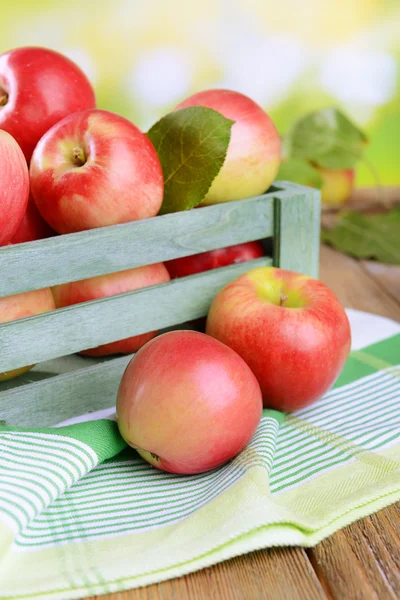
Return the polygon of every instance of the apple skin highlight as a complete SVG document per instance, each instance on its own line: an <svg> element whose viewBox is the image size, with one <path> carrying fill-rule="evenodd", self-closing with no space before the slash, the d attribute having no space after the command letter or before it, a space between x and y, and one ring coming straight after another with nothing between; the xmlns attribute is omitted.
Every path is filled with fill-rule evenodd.
<svg viewBox="0 0 400 600"><path fill-rule="evenodd" d="M261 267L246 273L220 291L212 303L207 319L206 332L235 350L247 363L257 378L261 388L265 407L285 411L293 411L304 407L318 400L332 385L340 373L349 354L351 342L350 328L347 316L339 300L325 284L304 275L270 267Z"/></svg>
<svg viewBox="0 0 400 600"><path fill-rule="evenodd" d="M149 342L136 354L125 371L118 391L117 404L118 425L123 438L151 464L159 469L179 474L195 474L218 467L237 455L248 443L255 432L260 420L262 411L262 400L260 388L254 375L245 363L234 351L214 339L199 332L182 330L164 334Z"/></svg>
<svg viewBox="0 0 400 600"><path fill-rule="evenodd" d="M0 179L1 183L0 190L0 246L7 245L12 239L17 232L24 217L28 202L29 192L29 173L24 156L19 146L13 137L7 132L0 130Z"/></svg>
<svg viewBox="0 0 400 600"><path fill-rule="evenodd" d="M72 114L55 125L42 137L35 149L30 166L31 190L37 206L42 216L53 229L62 234L119 224L155 216L161 207L164 185L161 165L156 152L148 137L128 120L110 112L96 109Z"/></svg>
<svg viewBox="0 0 400 600"><path fill-rule="evenodd" d="M280 164L281 143L279 135L272 120L261 107L248 97L235 91L220 89L213 89L195 94L178 105L176 109L185 108L191 106L204 106L215 110L235 122L231 130L231 136L226 158L222 168L212 184L201 206L229 201L233 201L258 195L266 192L276 177Z"/></svg>
<svg viewBox="0 0 400 600"><path fill-rule="evenodd" d="M95 97L93 89L87 77L75 63L59 53L49 49L38 47L20 47L0 55L0 95L1 99L0 120L0 129L8 131L17 140L29 164L35 146L48 129L65 117L75 112L95 107Z"/></svg>

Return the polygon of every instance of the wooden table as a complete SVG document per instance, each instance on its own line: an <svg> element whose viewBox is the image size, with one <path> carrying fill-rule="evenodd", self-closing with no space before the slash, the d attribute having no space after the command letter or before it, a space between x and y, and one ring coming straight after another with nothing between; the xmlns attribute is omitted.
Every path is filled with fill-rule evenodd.
<svg viewBox="0 0 400 600"><path fill-rule="evenodd" d="M180 578L134 590L103 596L101 600L296 600L333 599L342 600L398 600L400 596L400 502L341 530L312 549L292 548L266 549L233 559ZM324 245L321 249L320 279L332 288L345 306L375 313L400 321L400 268L363 261L359 262L343 255Z"/></svg>

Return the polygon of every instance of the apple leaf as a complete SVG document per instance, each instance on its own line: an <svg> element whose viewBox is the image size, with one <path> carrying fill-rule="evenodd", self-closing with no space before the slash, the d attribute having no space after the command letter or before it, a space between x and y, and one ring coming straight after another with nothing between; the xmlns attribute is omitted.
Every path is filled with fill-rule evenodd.
<svg viewBox="0 0 400 600"><path fill-rule="evenodd" d="M366 135L340 111L334 108L330 108L313 112L301 118L295 122L290 132L285 137L283 146L288 157L310 161L329 169L344 169L353 168L362 155L367 139Z"/></svg>
<svg viewBox="0 0 400 600"><path fill-rule="evenodd" d="M373 214L368 215L355 212L348 212L341 214L335 228L321 232L321 239L344 253L362 259L375 259L381 262L395 264L400 264L400 207L396 207L387 213Z"/></svg>
<svg viewBox="0 0 400 600"><path fill-rule="evenodd" d="M211 185L224 163L230 139L231 128L234 123L215 110L204 107L196 106L181 109L168 114L149 129L148 135L156 150L162 166L164 177L164 197L160 214L175 212L190 209L200 204L205 197Z"/></svg>
<svg viewBox="0 0 400 600"><path fill-rule="evenodd" d="M302 159L290 158L281 163L276 179L280 180L289 181L308 186L320 189L322 187L323 181L319 172L309 163Z"/></svg>

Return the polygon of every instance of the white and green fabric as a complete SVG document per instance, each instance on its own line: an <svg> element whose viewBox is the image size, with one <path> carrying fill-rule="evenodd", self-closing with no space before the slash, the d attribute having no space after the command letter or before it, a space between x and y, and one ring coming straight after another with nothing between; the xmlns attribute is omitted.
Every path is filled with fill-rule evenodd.
<svg viewBox="0 0 400 600"><path fill-rule="evenodd" d="M80 598L144 585L184 574L239 554L274 545L313 545L343 526L400 499L400 327L389 320L349 310L353 336L353 350L344 370L333 389L315 405L287 416L266 409L252 442L236 459L219 469L196 476L177 476L157 471L146 463L120 439L115 421L104 419L86 421L86 415L77 423L51 429L24 430L0 427L0 599L65 599Z"/></svg>

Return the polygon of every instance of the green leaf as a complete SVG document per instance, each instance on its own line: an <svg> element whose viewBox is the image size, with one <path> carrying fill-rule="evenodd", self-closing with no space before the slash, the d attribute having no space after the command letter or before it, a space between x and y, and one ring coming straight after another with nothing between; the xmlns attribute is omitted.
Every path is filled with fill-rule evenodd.
<svg viewBox="0 0 400 600"><path fill-rule="evenodd" d="M322 187L323 181L320 173L311 164L304 160L300 159L291 158L281 163L276 179L280 180L291 181L300 184L320 189Z"/></svg>
<svg viewBox="0 0 400 600"><path fill-rule="evenodd" d="M388 213L369 215L353 212L342 213L334 229L322 231L321 236L322 241L327 242L342 252L361 259L375 259L385 263L400 264L400 207L396 207Z"/></svg>
<svg viewBox="0 0 400 600"><path fill-rule="evenodd" d="M164 198L160 214L175 212L193 208L202 202L224 163L230 139L230 133L234 121L227 119L221 114L210 108L196 106L181 109L170 113L157 122L149 131L148 135L156 150L162 166L164 177Z"/></svg>
<svg viewBox="0 0 400 600"><path fill-rule="evenodd" d="M359 129L341 112L333 107L319 111L313 112L295 122L293 127L284 140L284 148L288 157L308 160L326 168L335 169L344 169L353 168L362 155L368 137Z"/></svg>

